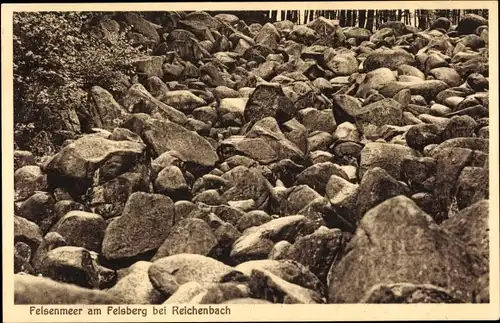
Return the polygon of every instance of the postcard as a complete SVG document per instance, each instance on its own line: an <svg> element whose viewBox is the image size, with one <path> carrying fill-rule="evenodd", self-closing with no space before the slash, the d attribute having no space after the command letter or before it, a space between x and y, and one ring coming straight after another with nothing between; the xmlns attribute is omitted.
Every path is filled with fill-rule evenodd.
<svg viewBox="0 0 500 323"><path fill-rule="evenodd" d="M4 322L177 322L200 321L307 321L425 319L499 319L498 91L498 65L498 10L496 1L380 1L376 2L272 2L3 4L2 11L3 298Z"/></svg>

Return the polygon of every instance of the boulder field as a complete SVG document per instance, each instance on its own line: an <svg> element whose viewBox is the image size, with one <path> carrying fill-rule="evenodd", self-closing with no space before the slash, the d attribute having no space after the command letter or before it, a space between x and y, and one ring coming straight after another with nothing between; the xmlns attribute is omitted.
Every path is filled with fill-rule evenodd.
<svg viewBox="0 0 500 323"><path fill-rule="evenodd" d="M131 37L152 48L151 54L135 60L137 78L120 100L98 85L89 90L89 132L78 131L55 152L37 159L29 150L14 150L14 244L15 300L16 304L100 304L419 303L466 303L489 302L488 280L489 250L488 230L489 166L488 20L472 14L463 16L456 27L442 16L426 31L397 22L387 23L374 32L358 27L341 27L337 22L321 17L303 26L287 21L249 25L234 15L222 14L165 12L160 25L134 13L126 13L120 22L131 27ZM112 20L97 26L113 33L105 27L120 24Z"/></svg>

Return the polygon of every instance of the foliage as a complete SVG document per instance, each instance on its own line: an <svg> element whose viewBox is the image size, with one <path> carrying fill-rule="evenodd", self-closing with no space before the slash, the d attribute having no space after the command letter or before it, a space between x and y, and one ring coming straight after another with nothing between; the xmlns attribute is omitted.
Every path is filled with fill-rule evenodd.
<svg viewBox="0 0 500 323"><path fill-rule="evenodd" d="M13 26L14 64L14 106L16 129L21 131L29 128L31 133L36 134L39 129L49 129L51 125L40 122L40 110L58 111L69 109L84 111L87 107L87 92L93 85L98 85L116 94L124 91L133 72L132 59L139 54L138 49L131 46L126 37L127 29L115 22L117 29L113 32L101 27L101 22L109 19L108 14L96 12L16 12L14 16ZM35 125L27 127L31 122Z"/></svg>

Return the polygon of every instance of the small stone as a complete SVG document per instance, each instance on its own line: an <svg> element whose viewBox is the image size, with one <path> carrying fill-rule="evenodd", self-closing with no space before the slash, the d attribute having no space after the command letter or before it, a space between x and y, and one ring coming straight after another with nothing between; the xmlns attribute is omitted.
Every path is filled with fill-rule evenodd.
<svg viewBox="0 0 500 323"><path fill-rule="evenodd" d="M406 141L408 146L416 150L421 151L427 146L441 142L441 137L442 129L438 126L434 124L418 124L410 128L406 134Z"/></svg>
<svg viewBox="0 0 500 323"><path fill-rule="evenodd" d="M287 255L287 251L292 245L291 243L285 240L283 240L276 243L271 250L268 256L268 259L273 260L277 260L284 259L283 257Z"/></svg>
<svg viewBox="0 0 500 323"><path fill-rule="evenodd" d="M175 200L183 199L183 197L186 197L189 190L189 186L187 185L186 181L182 172L178 167L174 166L167 166L161 171L159 173L154 183L154 188L157 193L164 194Z"/></svg>

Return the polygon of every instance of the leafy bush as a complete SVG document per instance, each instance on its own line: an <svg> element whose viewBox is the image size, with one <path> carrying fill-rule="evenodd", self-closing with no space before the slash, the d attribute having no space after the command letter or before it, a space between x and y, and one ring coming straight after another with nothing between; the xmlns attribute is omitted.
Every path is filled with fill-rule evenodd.
<svg viewBox="0 0 500 323"><path fill-rule="evenodd" d="M15 130L22 133L18 138L26 140L35 135L41 130L60 130L61 125L41 116L42 111L56 112L72 109L78 113L85 114L87 109L87 93L92 86L98 85L118 96L126 90L130 77L133 72L132 59L139 55L139 50L130 45L126 38L127 28L113 21L115 28L110 31L102 26L102 22L109 21L110 13L90 12L16 12L14 16L13 34L14 50L14 112ZM18 143L21 148L22 143Z"/></svg>

